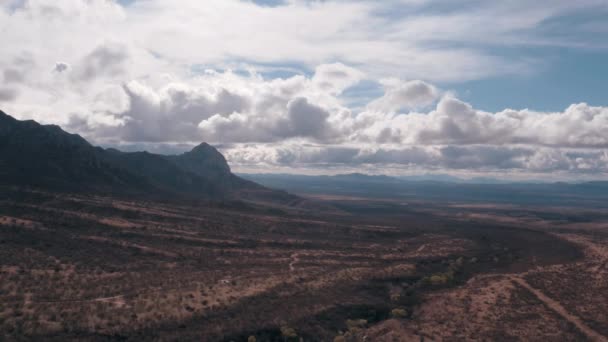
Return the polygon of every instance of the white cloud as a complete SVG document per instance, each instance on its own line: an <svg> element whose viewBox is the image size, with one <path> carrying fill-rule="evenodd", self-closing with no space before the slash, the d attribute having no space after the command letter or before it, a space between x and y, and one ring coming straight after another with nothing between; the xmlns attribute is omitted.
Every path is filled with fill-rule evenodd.
<svg viewBox="0 0 608 342"><path fill-rule="evenodd" d="M358 119L362 123L357 136L362 141L385 143L386 142L411 145L482 144L494 145L515 144L561 147L608 148L608 136L602 133L608 131L608 107L592 107L584 103L573 105L562 112L538 112L527 110L507 110L496 113L491 113L474 109L471 105L448 95L440 100L435 109L427 113L392 114L372 113L362 113Z"/></svg>
<svg viewBox="0 0 608 342"><path fill-rule="evenodd" d="M434 86L419 80L404 82L398 79L389 79L380 81L385 87L385 92L384 96L372 102L368 105L368 109L383 112L396 112L405 109L415 109L427 106L434 102L438 98L439 94L438 90Z"/></svg>
<svg viewBox="0 0 608 342"><path fill-rule="evenodd" d="M285 168L297 171L334 170L341 173L345 170L372 170L376 173L385 173L389 170L398 173L435 171L466 172L520 173L524 172L542 174L549 172L559 172L567 174L602 174L608 172L608 150L601 151L521 147L472 145L463 147L455 146L417 146L394 148L315 145L284 143L286 144L236 145L223 148L223 152L233 167L239 169L285 170Z"/></svg>
<svg viewBox="0 0 608 342"><path fill-rule="evenodd" d="M328 61L338 61L355 66L376 78L391 77L437 81L462 81L499 74L527 71L535 64L532 58L501 57L487 52L486 47L506 40L515 44L562 45L577 42L555 40L533 33L546 21L573 10L590 9L605 5L601 1L589 0L577 2L556 1L549 7L526 2L467 4L448 6L449 11L432 11L434 1L408 1L406 5L397 2L355 1L291 1L282 6L262 7L250 2L234 0L210 0L206 1L184 0L170 2L158 0L136 1L125 8L114 1L100 0L29 0L1 2L0 21L3 42L0 65L7 64L17 55L25 52L33 54L41 71L52 68L49 62L59 60L73 65L81 58L108 42L125 45L136 62L130 65L129 74L139 76L155 72L187 73L192 65L223 67L245 62L267 65L275 63L295 63L311 69Z"/></svg>
<svg viewBox="0 0 608 342"><path fill-rule="evenodd" d="M125 63L129 57L127 52L129 48L120 44L104 44L96 48L91 52L82 58L76 66L73 76L76 80L85 82L104 77L112 78L126 74ZM56 64L56 70L63 69L68 65L62 64Z"/></svg>
<svg viewBox="0 0 608 342"><path fill-rule="evenodd" d="M349 67L341 63L336 63L332 64L322 64L317 67L312 81L317 88L322 92L334 95L339 95L346 89L358 83L364 78L364 74L360 71L351 67Z"/></svg>
<svg viewBox="0 0 608 342"><path fill-rule="evenodd" d="M200 122L201 136L214 141L241 142L266 142L277 141L294 138L308 138L320 141L340 139L341 134L329 121L330 113L325 109L317 105L310 103L308 99L303 97L297 97L290 99L284 99L278 98L262 99L263 106L270 106L274 111L259 111L259 108L254 108L252 112L237 112L227 115L218 114ZM274 100L274 104L268 103Z"/></svg>
<svg viewBox="0 0 608 342"><path fill-rule="evenodd" d="M17 69L11 68L9 68L4 70L3 75L3 79L4 83L19 83L23 81L24 77L21 71Z"/></svg>

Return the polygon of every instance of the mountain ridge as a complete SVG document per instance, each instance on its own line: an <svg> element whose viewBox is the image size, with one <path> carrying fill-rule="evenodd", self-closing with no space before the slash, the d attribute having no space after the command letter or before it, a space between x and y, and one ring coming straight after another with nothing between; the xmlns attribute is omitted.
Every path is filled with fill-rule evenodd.
<svg viewBox="0 0 608 342"><path fill-rule="evenodd" d="M166 156L147 152L124 152L111 148L106 149L92 145L80 135L67 132L57 125L44 125L32 120L20 121L0 110L0 182L4 184L71 191L103 191L128 194L181 195L213 200L255 200L287 202L297 201L298 197L282 191L268 189L251 181L243 179L233 174L224 156L212 146L203 142L190 151L177 155Z"/></svg>

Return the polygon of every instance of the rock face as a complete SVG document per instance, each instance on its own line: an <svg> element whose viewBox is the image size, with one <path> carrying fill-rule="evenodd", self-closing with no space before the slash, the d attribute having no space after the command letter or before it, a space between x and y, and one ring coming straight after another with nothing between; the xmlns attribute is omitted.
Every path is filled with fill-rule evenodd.
<svg viewBox="0 0 608 342"><path fill-rule="evenodd" d="M240 178L233 174L223 155L213 147L204 143L181 155L167 156L143 152L126 153L113 149L105 149L91 145L79 135L67 133L57 126L49 125L41 125L34 121L19 121L0 111L0 184L38 187L69 191L104 191L132 193L181 194L214 200L237 199L291 201L298 198L279 191L271 190L249 181Z"/></svg>
<svg viewBox="0 0 608 342"><path fill-rule="evenodd" d="M168 156L168 158L183 169L194 173L210 177L222 177L232 173L224 156L212 146L206 143L201 143L190 151L176 156Z"/></svg>

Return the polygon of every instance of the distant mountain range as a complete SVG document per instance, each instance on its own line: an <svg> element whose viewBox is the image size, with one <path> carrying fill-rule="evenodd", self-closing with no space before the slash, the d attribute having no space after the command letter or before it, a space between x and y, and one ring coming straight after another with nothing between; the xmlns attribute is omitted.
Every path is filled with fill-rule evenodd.
<svg viewBox="0 0 608 342"><path fill-rule="evenodd" d="M245 200L278 202L286 204L297 203L300 199L283 191L269 189L233 174L223 155L210 145L203 143L183 154L168 156L144 152L125 152L93 146L80 136L63 131L58 125L42 125L34 121L19 121L0 110L0 184L16 186L24 186L63 191L92 191L125 194L165 195L172 194L214 200L240 199Z"/></svg>
<svg viewBox="0 0 608 342"><path fill-rule="evenodd" d="M382 175L369 175L354 173L331 176L321 176L282 174L240 174L240 176L271 188L284 189L295 194L306 195L335 195L358 198L399 200L405 202L421 200L426 201L493 203L530 205L563 205L602 208L608 206L608 183L604 181L576 183L550 183L544 182L516 183L490 179L480 179L462 180L458 178L417 176L407 177L394 177Z"/></svg>
<svg viewBox="0 0 608 342"><path fill-rule="evenodd" d="M356 181L374 183L395 183L418 182L446 183L469 184L506 184L514 182L487 177L476 177L468 179L461 178L445 174L428 174L400 176L372 175L360 173L347 173L349 174L326 175L314 175L274 174L241 174L242 177L248 179L291 179L295 178L303 180L321 179L339 182L345 182Z"/></svg>
<svg viewBox="0 0 608 342"><path fill-rule="evenodd" d="M342 182L347 182L356 181L368 183L443 183L479 185L522 184L604 184L608 184L608 181L590 181L568 182L552 182L548 180L536 180L532 179L523 181L517 181L487 177L482 177L462 178L446 174L437 174L401 175L397 176L379 175L374 175L359 173L350 173L331 175L312 175L296 174L274 173L243 173L239 176L246 179L301 180L320 180Z"/></svg>

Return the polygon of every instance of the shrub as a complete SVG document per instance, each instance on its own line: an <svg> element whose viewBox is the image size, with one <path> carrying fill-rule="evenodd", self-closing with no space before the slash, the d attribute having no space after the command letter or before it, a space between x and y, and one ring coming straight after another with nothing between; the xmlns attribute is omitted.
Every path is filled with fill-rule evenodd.
<svg viewBox="0 0 608 342"><path fill-rule="evenodd" d="M391 311L391 316L395 318L406 318L408 314L407 310L402 308L396 308Z"/></svg>
<svg viewBox="0 0 608 342"><path fill-rule="evenodd" d="M432 275L430 278L430 283L434 285L437 285L441 284L445 282L445 278L440 275Z"/></svg>
<svg viewBox="0 0 608 342"><path fill-rule="evenodd" d="M287 340L297 338L298 334L297 336L296 330L290 327L284 326L280 328L284 340Z"/></svg>
<svg viewBox="0 0 608 342"><path fill-rule="evenodd" d="M436 274L430 277L430 283L433 285L441 285L446 284L452 281L453 279L453 272L447 272L449 273Z"/></svg>
<svg viewBox="0 0 608 342"><path fill-rule="evenodd" d="M349 331L353 331L355 332L360 330L366 326L368 322L367 320L363 319L356 319L352 320L350 319L346 321L346 325Z"/></svg>

